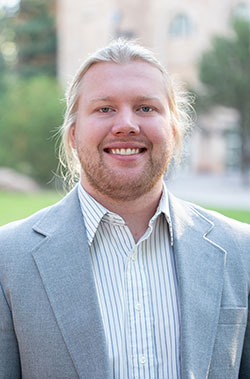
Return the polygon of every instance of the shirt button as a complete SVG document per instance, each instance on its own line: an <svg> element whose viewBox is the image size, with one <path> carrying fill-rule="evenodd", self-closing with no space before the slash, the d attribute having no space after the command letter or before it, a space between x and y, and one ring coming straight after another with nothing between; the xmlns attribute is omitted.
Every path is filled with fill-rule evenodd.
<svg viewBox="0 0 250 379"><path fill-rule="evenodd" d="M140 303L139 303L135 305L135 309L138 311L141 311L142 307Z"/></svg>
<svg viewBox="0 0 250 379"><path fill-rule="evenodd" d="M131 255L131 259L133 262L136 261L136 254L132 254L134 255Z"/></svg>
<svg viewBox="0 0 250 379"><path fill-rule="evenodd" d="M140 363L140 364L144 365L146 362L146 357L143 355L141 355L139 359Z"/></svg>

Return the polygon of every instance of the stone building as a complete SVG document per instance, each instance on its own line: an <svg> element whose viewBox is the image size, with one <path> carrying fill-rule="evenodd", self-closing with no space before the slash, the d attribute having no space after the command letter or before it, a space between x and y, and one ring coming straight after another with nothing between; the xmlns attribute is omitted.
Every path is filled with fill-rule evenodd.
<svg viewBox="0 0 250 379"><path fill-rule="evenodd" d="M97 48L102 46L115 37L124 36L130 38L138 38L142 44L154 50L169 72L185 83L190 87L199 87L197 64L203 51L209 47L213 36L217 34L228 34L232 16L236 13L250 18L250 0L209 0L205 2L197 0L85 0L57 0L58 52L58 73L60 81L65 84L69 81L82 59ZM237 165L236 151L238 146L237 133L233 133L238 120L238 115L234 110L218 107L208 114L198 117L198 127L193 137L190 147L192 151L190 165L194 170L219 172L225 170L229 166ZM225 138L226 130L233 130L229 138Z"/></svg>

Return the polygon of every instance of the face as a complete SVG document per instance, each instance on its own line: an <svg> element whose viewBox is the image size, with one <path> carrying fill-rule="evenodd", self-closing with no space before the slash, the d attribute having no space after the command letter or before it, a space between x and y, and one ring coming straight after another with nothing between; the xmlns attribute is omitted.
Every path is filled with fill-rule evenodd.
<svg viewBox="0 0 250 379"><path fill-rule="evenodd" d="M76 123L71 129L71 144L76 149L82 166L81 181L83 186L91 195L97 198L101 194L117 200L133 200L156 188L162 188L162 177L172 156L174 144L174 133L170 124L170 117L167 97L162 74L157 68L143 61L137 61L120 65L112 62L99 63L92 66L83 77L78 107L78 111Z"/></svg>

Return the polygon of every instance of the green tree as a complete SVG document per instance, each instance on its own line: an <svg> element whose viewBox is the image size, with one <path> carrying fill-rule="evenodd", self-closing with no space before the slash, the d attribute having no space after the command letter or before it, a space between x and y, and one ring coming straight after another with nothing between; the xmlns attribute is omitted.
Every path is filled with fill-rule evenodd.
<svg viewBox="0 0 250 379"><path fill-rule="evenodd" d="M4 92L6 87L5 86L5 81L3 73L2 75L1 75L5 70L6 69L5 62L4 58L0 50L0 100L1 98L1 97Z"/></svg>
<svg viewBox="0 0 250 379"><path fill-rule="evenodd" d="M236 18L233 23L232 37L226 37L218 36L213 39L211 50L204 53L201 60L200 67L200 79L206 86L208 100L213 104L219 104L237 109L240 115L241 159L241 169L245 183L248 181L248 172L250 164L250 24L249 20Z"/></svg>
<svg viewBox="0 0 250 379"><path fill-rule="evenodd" d="M10 12L9 8L5 9L6 8L0 8L0 97L3 95L7 87L7 73L11 72L12 64L8 58L9 58L7 53L10 52L9 47L11 43L13 48L14 45L13 42L14 32L12 27L10 27L12 22L11 20L13 13Z"/></svg>
<svg viewBox="0 0 250 379"><path fill-rule="evenodd" d="M57 159L55 151L55 140L53 136L56 128L61 124L63 111L61 102L62 92L56 81L56 44L55 9L55 0L22 0L17 8L0 8L0 147L0 166L6 166L11 167L38 180L42 184L48 183L52 178L57 166Z"/></svg>
<svg viewBox="0 0 250 379"><path fill-rule="evenodd" d="M17 48L17 63L16 67L18 75L24 77L28 77L43 74L55 76L56 72L56 47L57 47L55 13L55 0L21 0L19 10L15 17L12 18L13 25L13 29L15 33L15 41Z"/></svg>
<svg viewBox="0 0 250 379"><path fill-rule="evenodd" d="M7 166L15 169L18 171L31 176L44 185L51 181L54 172L56 171L58 162L55 150L55 136L57 128L61 125L63 113L63 105L60 100L62 96L62 92L55 79L44 76L40 76L34 78L19 80L12 86L1 100L0 107L0 166Z"/></svg>

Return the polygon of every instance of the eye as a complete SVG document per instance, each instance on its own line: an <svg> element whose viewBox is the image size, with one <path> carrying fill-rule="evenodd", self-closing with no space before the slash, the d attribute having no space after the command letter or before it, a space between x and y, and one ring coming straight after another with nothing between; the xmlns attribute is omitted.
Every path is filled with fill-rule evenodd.
<svg viewBox="0 0 250 379"><path fill-rule="evenodd" d="M146 113L154 111L153 110L153 108L149 106L141 106L140 109L141 111Z"/></svg>
<svg viewBox="0 0 250 379"><path fill-rule="evenodd" d="M102 107L102 109L101 107L99 111L102 113L108 113L112 110L111 109L110 107Z"/></svg>

